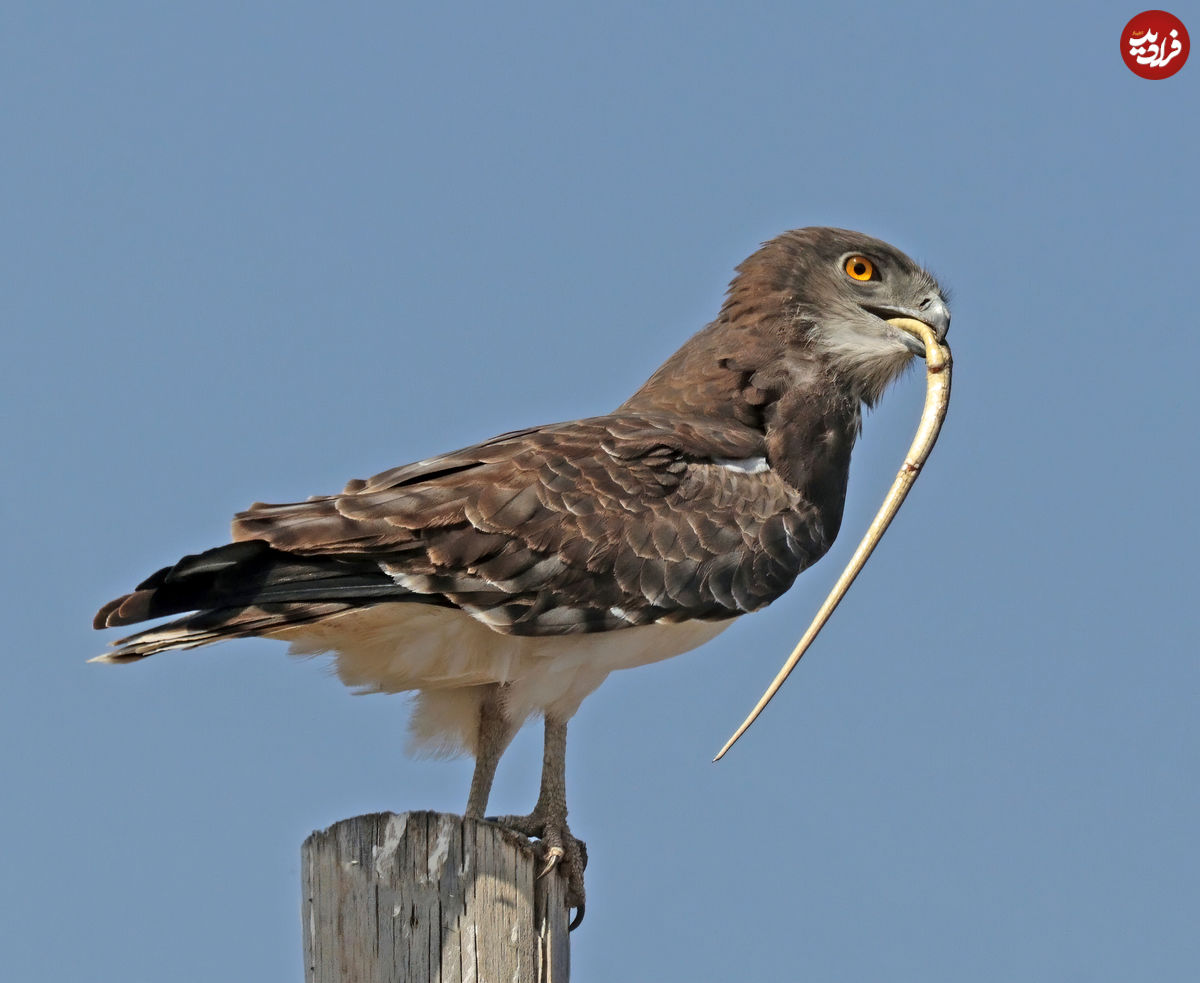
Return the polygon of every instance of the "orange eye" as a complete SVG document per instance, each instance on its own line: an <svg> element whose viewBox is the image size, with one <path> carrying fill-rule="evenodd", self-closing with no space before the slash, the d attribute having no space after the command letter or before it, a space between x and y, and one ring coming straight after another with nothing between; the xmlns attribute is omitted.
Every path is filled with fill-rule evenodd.
<svg viewBox="0 0 1200 983"><path fill-rule="evenodd" d="M873 279L875 270L873 263L865 257L860 255L855 255L848 258L844 265L845 272L852 278L861 281L867 281Z"/></svg>

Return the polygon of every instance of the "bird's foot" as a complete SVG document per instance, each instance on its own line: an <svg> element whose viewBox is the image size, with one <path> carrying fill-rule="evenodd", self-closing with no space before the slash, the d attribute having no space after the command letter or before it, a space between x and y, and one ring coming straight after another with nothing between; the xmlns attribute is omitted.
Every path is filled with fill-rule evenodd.
<svg viewBox="0 0 1200 983"><path fill-rule="evenodd" d="M527 816L488 817L488 821L495 823L538 841L534 846L543 865L538 875L539 880L560 865L568 876L568 887L566 899L568 907L576 909L576 913L569 926L572 931L583 921L585 909L584 871L587 864L587 845L571 833L564 816L553 815L536 810Z"/></svg>

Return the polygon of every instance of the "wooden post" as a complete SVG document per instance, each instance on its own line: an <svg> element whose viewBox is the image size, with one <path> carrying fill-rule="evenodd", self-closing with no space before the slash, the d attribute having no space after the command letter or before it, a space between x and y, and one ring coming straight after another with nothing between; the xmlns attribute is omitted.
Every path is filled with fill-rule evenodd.
<svg viewBox="0 0 1200 983"><path fill-rule="evenodd" d="M558 871L538 880L539 863L525 838L493 824L430 812L372 814L344 820L308 837L302 848L305 983L566 983L569 975L568 913L565 903L566 878Z"/></svg>

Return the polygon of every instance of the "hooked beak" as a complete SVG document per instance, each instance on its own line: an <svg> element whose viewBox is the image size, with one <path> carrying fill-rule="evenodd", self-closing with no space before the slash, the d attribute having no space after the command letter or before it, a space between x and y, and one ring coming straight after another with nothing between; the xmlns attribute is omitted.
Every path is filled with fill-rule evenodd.
<svg viewBox="0 0 1200 983"><path fill-rule="evenodd" d="M864 309L900 330L900 338L913 354L925 357L926 349L922 338L910 328L904 325L904 321L916 321L931 328L939 342L944 342L949 328L951 317L948 307L938 295L926 297L917 308L908 308L896 306L871 306Z"/></svg>

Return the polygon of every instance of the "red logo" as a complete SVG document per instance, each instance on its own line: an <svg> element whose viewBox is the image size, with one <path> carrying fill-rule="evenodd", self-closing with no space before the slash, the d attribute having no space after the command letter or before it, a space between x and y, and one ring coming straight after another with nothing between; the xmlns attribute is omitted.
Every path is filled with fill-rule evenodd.
<svg viewBox="0 0 1200 983"><path fill-rule="evenodd" d="M1190 50L1190 41L1188 33L1182 22L1170 13L1162 10L1147 10L1138 14L1127 23L1121 34L1121 53L1127 67L1140 77L1153 80L1165 79L1179 71L1187 60Z"/></svg>

